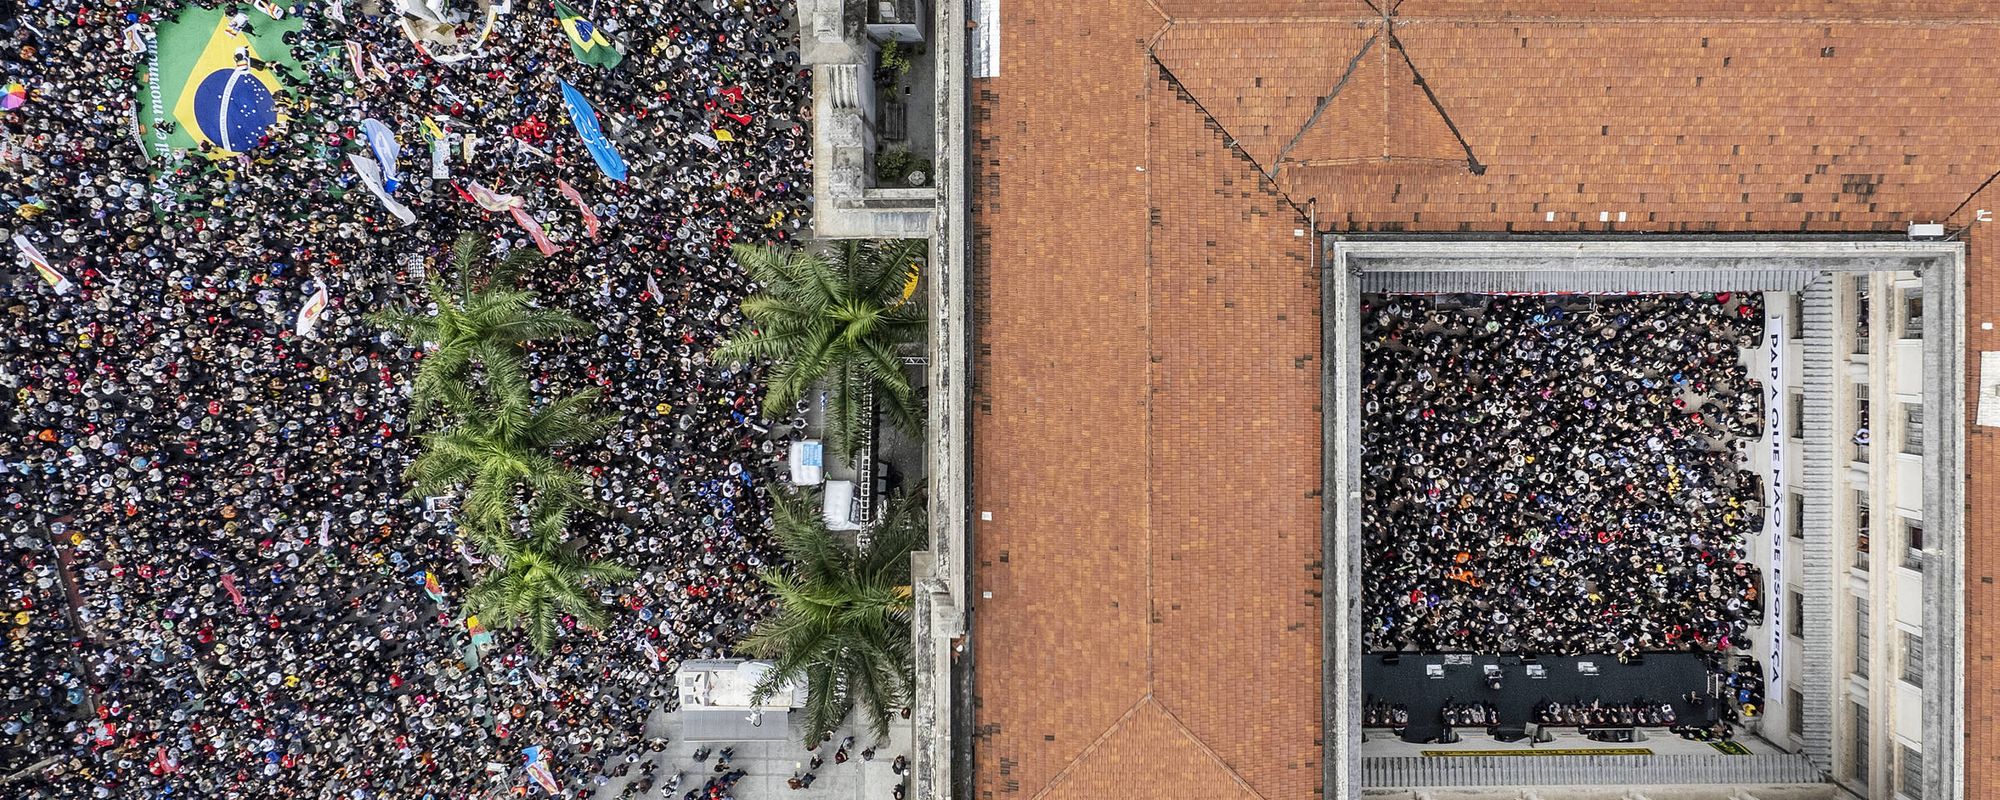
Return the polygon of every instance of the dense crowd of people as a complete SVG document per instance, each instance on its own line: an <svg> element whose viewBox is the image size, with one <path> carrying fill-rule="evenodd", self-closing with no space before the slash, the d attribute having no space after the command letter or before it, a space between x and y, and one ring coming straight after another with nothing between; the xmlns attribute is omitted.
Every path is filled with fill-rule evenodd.
<svg viewBox="0 0 2000 800"><path fill-rule="evenodd" d="M1745 538L1763 526L1762 481L1745 466L1765 423L1761 387L1740 355L1761 333L1762 309L1756 296L1722 294L1612 297L1479 296L1475 297L1370 296L1363 307L1363 491L1365 647L1372 650L1619 655L1670 649L1722 654L1747 646L1746 631L1762 616L1761 579L1746 557Z"/></svg>
<svg viewBox="0 0 2000 800"><path fill-rule="evenodd" d="M591 17L626 54L615 68L579 65L545 4L515 2L477 57L447 66L422 55L380 3L281 0L273 7L299 19L279 121L241 156L144 155L132 130L149 31L197 5L26 0L0 3L0 84L20 83L25 103L0 111L0 247L10 254L0 275L0 493L7 507L0 551L0 775L35 767L3 792L10 798L465 798L540 791L522 769L521 748L541 745L564 796L587 797L610 761L645 749L648 713L671 700L671 672L680 660L721 656L769 606L753 572L772 557L763 487L783 458L790 420L759 420L757 374L707 360L750 286L726 254L730 242L786 242L810 229L810 101L788 3L682 0L592 3ZM597 332L533 350L535 383L551 395L596 386L622 423L605 440L575 449L604 513L579 518L574 538L643 575L605 594L616 611L607 631L570 630L550 657L535 657L507 630L481 653L458 603L486 564L452 533L448 510L407 496L399 474L415 448L404 416L416 350L363 320L370 310L425 304L424 277L448 277L450 243L464 230L490 235L499 249L537 246L520 224L461 195L471 183L519 196L558 252L524 281L544 300L595 324ZM385 121L410 148L396 197L417 219L404 225L360 182L342 154L368 152L362 120ZM626 183L606 180L569 125L558 77L591 99L632 171ZM453 137L481 137L445 180L430 180L422 130L440 120ZM18 233L74 285L63 293L12 259ZM300 306L324 286L328 312L310 337L294 332ZM247 3L221 9L242 24L273 24L271 12ZM709 780L701 797L726 797L727 785ZM368 68L350 71L350 42Z"/></svg>

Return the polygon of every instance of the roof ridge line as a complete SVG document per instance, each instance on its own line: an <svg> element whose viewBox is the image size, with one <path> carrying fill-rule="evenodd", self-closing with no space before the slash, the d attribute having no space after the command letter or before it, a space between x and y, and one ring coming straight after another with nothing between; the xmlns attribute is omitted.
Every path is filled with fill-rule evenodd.
<svg viewBox="0 0 2000 800"><path fill-rule="evenodd" d="M1202 752L1220 767L1250 796L1264 800L1264 796L1252 786L1224 759L1180 720L1177 714L1163 704L1149 691L1142 702L1150 702L1166 714L1176 728Z"/></svg>
<svg viewBox="0 0 2000 800"><path fill-rule="evenodd" d="M1202 739L1193 733L1175 713L1158 700L1154 692L1150 688L1101 734L1074 757L1032 796L1030 800L1043 800L1094 752L1107 742L1144 708L1150 706L1160 711L1183 737L1217 766L1250 797L1265 800L1264 796L1259 792Z"/></svg>
<svg viewBox="0 0 2000 800"><path fill-rule="evenodd" d="M1321 97L1313 112L1301 127L1273 158L1266 176L1274 181L1287 156L1313 127L1356 73L1362 61L1385 31L1378 30L1365 40L1357 52L1350 58L1346 69L1327 94Z"/></svg>
<svg viewBox="0 0 2000 800"><path fill-rule="evenodd" d="M1112 722L1097 738L1071 758L1069 762L1031 796L1031 800L1041 800L1093 752L1104 744L1152 699L1152 691L1149 687L1120 717Z"/></svg>

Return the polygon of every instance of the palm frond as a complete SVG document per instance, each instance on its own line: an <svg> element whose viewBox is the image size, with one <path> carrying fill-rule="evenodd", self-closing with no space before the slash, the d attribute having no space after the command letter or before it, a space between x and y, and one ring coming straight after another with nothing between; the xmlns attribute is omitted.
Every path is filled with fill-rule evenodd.
<svg viewBox="0 0 2000 800"><path fill-rule="evenodd" d="M924 488L920 486L891 497L884 512L873 527L870 545L858 554L855 570L867 582L900 587L910 582L910 554L928 544L928 509Z"/></svg>
<svg viewBox="0 0 2000 800"><path fill-rule="evenodd" d="M543 260L539 250L517 247L509 251L493 268L485 284L489 287L500 287L511 286L520 275Z"/></svg>
<svg viewBox="0 0 2000 800"><path fill-rule="evenodd" d="M867 411L866 393L869 387L856 375L857 370L851 365L843 364L831 374L828 382L829 398L824 417L828 443L837 456L847 458L853 455L865 427L874 424Z"/></svg>
<svg viewBox="0 0 2000 800"><path fill-rule="evenodd" d="M923 430L925 414L917 393L909 381L902 363L891 348L875 341L863 342L856 357L858 369L875 394L879 410L905 431L918 434Z"/></svg>
<svg viewBox="0 0 2000 800"><path fill-rule="evenodd" d="M837 580L849 566L849 556L837 543L827 526L822 509L823 493L817 486L794 493L779 492L773 495L773 534L791 569L805 581L812 583L829 583Z"/></svg>
<svg viewBox="0 0 2000 800"><path fill-rule="evenodd" d="M920 271L926 263L928 255L928 241L923 239L898 239L872 242L864 247L860 257L867 264L866 277L858 286L857 297L885 306L892 305L901 300L902 291L912 271Z"/></svg>
<svg viewBox="0 0 2000 800"><path fill-rule="evenodd" d="M416 342L436 340L436 317L431 315L419 314L408 311L390 309L371 312L364 318L371 324L396 334L407 341Z"/></svg>
<svg viewBox="0 0 2000 800"><path fill-rule="evenodd" d="M512 341L535 341L585 333L594 330L593 325L564 311L553 309L526 309L515 313L509 318L497 321L492 328L494 337Z"/></svg>
<svg viewBox="0 0 2000 800"><path fill-rule="evenodd" d="M853 708L853 700L831 668L815 668L807 671L808 702L806 706L805 743L816 744L821 741L847 717Z"/></svg>

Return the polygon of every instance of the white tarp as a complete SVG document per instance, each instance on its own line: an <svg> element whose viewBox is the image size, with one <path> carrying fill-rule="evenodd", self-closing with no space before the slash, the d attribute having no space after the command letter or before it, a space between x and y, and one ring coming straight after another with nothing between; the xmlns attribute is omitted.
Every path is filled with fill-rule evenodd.
<svg viewBox="0 0 2000 800"><path fill-rule="evenodd" d="M789 461L791 479L794 484L803 486L820 484L823 480L823 444L816 440L805 440L790 444Z"/></svg>
<svg viewBox="0 0 2000 800"><path fill-rule="evenodd" d="M1978 380L1979 391L1977 403L1976 424L1988 427L2000 427L2000 351L1981 351Z"/></svg>
<svg viewBox="0 0 2000 800"><path fill-rule="evenodd" d="M389 195L384 189L380 168L372 158L358 153L348 153L347 158L364 185L383 205L393 215L405 226L413 224L417 218L413 211Z"/></svg>
<svg viewBox="0 0 2000 800"><path fill-rule="evenodd" d="M973 16L977 25L970 31L968 44L971 51L970 66L970 77L975 79L999 77L1000 71L1000 0L975 0Z"/></svg>
<svg viewBox="0 0 2000 800"><path fill-rule="evenodd" d="M842 480L832 480L825 483L823 515L830 530L844 531L861 530L863 526L853 522L852 511L855 489L853 482Z"/></svg>

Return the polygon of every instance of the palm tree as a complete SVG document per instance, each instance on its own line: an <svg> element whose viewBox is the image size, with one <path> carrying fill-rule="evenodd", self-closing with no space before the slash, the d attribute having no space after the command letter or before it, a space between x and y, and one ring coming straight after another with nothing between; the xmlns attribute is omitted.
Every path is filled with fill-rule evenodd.
<svg viewBox="0 0 2000 800"><path fill-rule="evenodd" d="M770 362L763 410L766 417L780 418L817 382L824 380L830 390L827 428L836 453L851 453L865 424L866 397L872 392L893 422L913 432L921 428L922 415L916 391L907 379L897 351L902 344L924 341L926 318L921 304L904 302L906 285L923 260L926 244L923 240L841 241L827 251L735 245L733 256L764 289L742 301L741 309L750 322L714 352L721 362Z"/></svg>
<svg viewBox="0 0 2000 800"><path fill-rule="evenodd" d="M758 576L780 601L776 615L761 622L740 648L748 654L776 662L754 691L758 703L786 685L803 682L808 690L805 742L816 743L841 724L857 705L864 708L876 737L886 738L892 714L909 704L914 683L911 626L910 555L926 537L921 492L907 493L893 500L866 546L851 546L836 539L823 520L819 491L811 490L794 495L774 495L775 534L791 566L761 571Z"/></svg>
<svg viewBox="0 0 2000 800"><path fill-rule="evenodd" d="M572 616L585 627L602 630L608 617L594 587L631 579L634 571L621 565L584 558L565 547L528 548L507 557L505 567L481 580L467 595L466 613L479 616L495 627L523 627L536 651L547 654L559 632L561 616Z"/></svg>
<svg viewBox="0 0 2000 800"><path fill-rule="evenodd" d="M584 478L553 455L561 447L598 438L614 419L588 410L599 394L593 389L550 402L537 411L525 368L524 342L588 331L592 326L564 312L536 307L534 294L510 288L520 270L540 259L538 254L520 248L481 273L488 249L485 239L469 232L456 241L453 260L459 281L454 293L433 279L427 289L437 308L433 315L397 310L370 315L374 322L411 340L436 344L421 362L414 384L411 424L419 423L439 404L450 410L453 424L422 436L422 450L404 472L414 496L464 490L459 531L504 566L480 581L468 595L467 613L486 616L494 627L522 627L538 651L547 652L559 631L559 618L569 614L588 627L602 628L607 615L593 587L633 577L627 567L580 557L566 540L572 511L587 504Z"/></svg>
<svg viewBox="0 0 2000 800"><path fill-rule="evenodd" d="M587 332L593 326L561 310L538 308L533 293L510 288L517 274L540 259L538 251L516 247L506 257L482 270L488 251L486 238L470 232L461 235L454 245L453 265L458 277L456 291L449 291L434 277L428 284L428 294L438 307L433 315L408 310L376 312L369 320L414 342L435 342L437 347L421 359L413 388L410 421L418 424L438 405L462 412L474 404L471 374L475 364L486 372L486 389L496 405L519 412L530 403L521 342Z"/></svg>
<svg viewBox="0 0 2000 800"><path fill-rule="evenodd" d="M532 511L528 516L532 540L560 539L571 509L586 503L583 477L550 455L555 448L596 439L614 422L614 415L591 413L587 407L599 397L594 389L554 401L535 413L520 415L503 406L484 414L460 414L458 425L422 436L424 447L404 472L414 495L431 495L463 487L462 525L469 539L490 554L508 556L519 550L510 523L520 491L527 490Z"/></svg>

